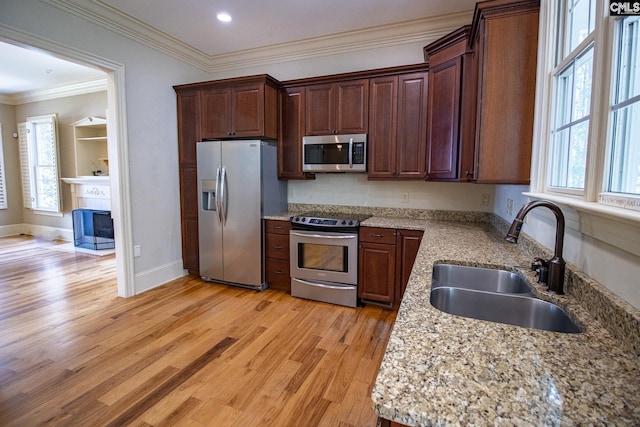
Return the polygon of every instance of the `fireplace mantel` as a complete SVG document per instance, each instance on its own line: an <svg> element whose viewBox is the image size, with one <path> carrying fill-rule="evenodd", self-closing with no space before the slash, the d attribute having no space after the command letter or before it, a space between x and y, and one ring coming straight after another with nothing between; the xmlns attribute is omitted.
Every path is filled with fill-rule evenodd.
<svg viewBox="0 0 640 427"><path fill-rule="evenodd" d="M109 176L83 176L75 178L62 178L63 182L70 184L72 196L72 209L86 208L87 209L110 210L110 185Z"/></svg>

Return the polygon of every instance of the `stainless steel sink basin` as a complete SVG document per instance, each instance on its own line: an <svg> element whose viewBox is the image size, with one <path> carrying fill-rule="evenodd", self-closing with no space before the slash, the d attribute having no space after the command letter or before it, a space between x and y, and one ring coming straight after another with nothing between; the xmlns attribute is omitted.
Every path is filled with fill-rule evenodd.
<svg viewBox="0 0 640 427"><path fill-rule="evenodd" d="M521 277L515 273L503 270L448 264L439 264L434 266L432 276L432 288L440 287L444 286L500 293L531 293L532 291L528 283Z"/></svg>
<svg viewBox="0 0 640 427"><path fill-rule="evenodd" d="M431 305L444 312L464 317L514 325L529 328L566 333L580 333L581 329L572 320L563 309L551 303L528 296L515 294L504 294L449 287L439 287L431 290L430 299Z"/></svg>

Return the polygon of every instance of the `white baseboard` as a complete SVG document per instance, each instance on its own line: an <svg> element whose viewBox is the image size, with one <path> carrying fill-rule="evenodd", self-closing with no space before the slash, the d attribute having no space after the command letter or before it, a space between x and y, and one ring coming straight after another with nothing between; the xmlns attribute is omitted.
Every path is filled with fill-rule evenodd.
<svg viewBox="0 0 640 427"><path fill-rule="evenodd" d="M4 237L23 234L30 235L48 240L61 240L71 242L74 240L73 235L73 230L61 228L30 224L11 224L13 225L0 226L0 237Z"/></svg>
<svg viewBox="0 0 640 427"><path fill-rule="evenodd" d="M175 279L182 277L188 274L186 270L183 269L182 259L150 269L146 271L135 274L135 293L138 294L160 286Z"/></svg>

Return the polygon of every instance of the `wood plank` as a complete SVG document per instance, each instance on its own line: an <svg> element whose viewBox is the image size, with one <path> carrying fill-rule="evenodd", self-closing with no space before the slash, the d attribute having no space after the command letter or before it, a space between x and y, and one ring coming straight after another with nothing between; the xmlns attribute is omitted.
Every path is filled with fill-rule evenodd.
<svg viewBox="0 0 640 427"><path fill-rule="evenodd" d="M103 257L55 250L56 243L20 236L0 239L0 426L47 425L219 426L233 425L252 426L265 425L374 426L377 419L371 408L370 394L395 316L394 312L376 307L351 308L298 299L276 289L260 292L209 283L194 276L184 277L142 294L127 299L116 297L115 256Z"/></svg>

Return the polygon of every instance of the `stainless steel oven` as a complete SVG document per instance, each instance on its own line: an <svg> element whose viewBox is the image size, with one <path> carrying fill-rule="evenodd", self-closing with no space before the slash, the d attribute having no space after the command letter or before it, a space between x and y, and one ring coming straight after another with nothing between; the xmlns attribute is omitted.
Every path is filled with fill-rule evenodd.
<svg viewBox="0 0 640 427"><path fill-rule="evenodd" d="M292 228L290 232L290 256L291 292L292 296L338 304L353 307L357 306L358 262L358 233L359 223L365 216L319 213L314 212L291 218Z"/></svg>

